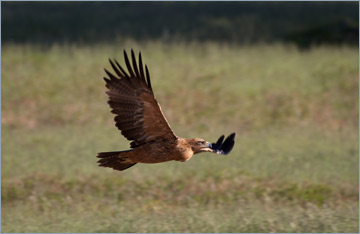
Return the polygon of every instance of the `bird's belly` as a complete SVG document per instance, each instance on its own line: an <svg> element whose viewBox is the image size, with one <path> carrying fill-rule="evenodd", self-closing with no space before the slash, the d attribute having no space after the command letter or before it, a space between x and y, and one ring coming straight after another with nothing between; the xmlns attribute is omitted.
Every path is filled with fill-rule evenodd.
<svg viewBox="0 0 360 234"><path fill-rule="evenodd" d="M173 150L169 149L165 147L159 147L155 144L151 144L147 145L144 145L137 148L133 151L135 153L132 155L132 159L134 162L147 163L159 163L174 160L177 158L174 154Z"/></svg>
<svg viewBox="0 0 360 234"><path fill-rule="evenodd" d="M156 144L148 144L136 148L134 151L132 151L131 161L135 162L146 163L159 163L163 162L172 161L172 160L184 162L189 160L193 155L193 151L191 150L179 150L178 148L174 147L167 147L163 145L160 146Z"/></svg>
<svg viewBox="0 0 360 234"><path fill-rule="evenodd" d="M169 157L162 156L149 154L143 154L146 156L142 157L141 161L138 162L150 164L153 163L160 163L169 161L174 160Z"/></svg>

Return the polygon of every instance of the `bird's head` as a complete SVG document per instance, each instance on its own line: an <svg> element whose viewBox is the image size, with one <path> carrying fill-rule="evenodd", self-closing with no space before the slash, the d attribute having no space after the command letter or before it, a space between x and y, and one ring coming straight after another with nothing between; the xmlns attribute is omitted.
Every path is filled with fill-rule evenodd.
<svg viewBox="0 0 360 234"><path fill-rule="evenodd" d="M212 152L221 155L225 155L229 154L232 150L235 143L235 133L231 133L224 141L225 136L224 135L220 136L216 143L210 143L200 138L188 139L188 143L191 147L194 154L202 152Z"/></svg>
<svg viewBox="0 0 360 234"><path fill-rule="evenodd" d="M194 139L190 139L189 144L190 145L192 149L195 154L197 153L204 152L213 152L212 146L211 143L210 143L203 139L199 138L192 138Z"/></svg>

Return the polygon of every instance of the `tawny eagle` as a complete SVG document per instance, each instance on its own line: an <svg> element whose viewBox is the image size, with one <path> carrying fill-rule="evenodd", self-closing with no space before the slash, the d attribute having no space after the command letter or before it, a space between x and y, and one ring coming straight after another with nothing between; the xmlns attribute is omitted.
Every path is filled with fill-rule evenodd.
<svg viewBox="0 0 360 234"><path fill-rule="evenodd" d="M212 144L203 139L199 138L188 139L179 137L174 134L162 112L161 108L154 96L150 80L149 72L146 64L144 69L140 52L137 63L133 50L131 50L132 65L124 49L124 55L127 71L124 70L116 60L112 61L109 59L111 66L116 74L115 75L104 69L109 78L104 78L108 91L105 91L109 98L108 103L112 109L112 113L116 115L114 119L116 123L116 127L121 131L122 135L130 141L131 150L110 152L102 152L97 154L99 166L112 168L116 170L124 170L138 163L159 163L174 160L184 162L188 160L195 154L203 152L210 152L227 155L232 150L234 143L235 133L230 134L225 140L223 135L219 138L217 142Z"/></svg>

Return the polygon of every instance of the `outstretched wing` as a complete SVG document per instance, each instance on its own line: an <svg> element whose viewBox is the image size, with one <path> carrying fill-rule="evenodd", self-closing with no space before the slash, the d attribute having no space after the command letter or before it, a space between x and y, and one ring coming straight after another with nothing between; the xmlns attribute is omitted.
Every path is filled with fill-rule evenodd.
<svg viewBox="0 0 360 234"><path fill-rule="evenodd" d="M115 120L116 126L127 139L131 141L131 149L160 138L172 141L176 140L176 136L171 129L161 110L160 106L155 99L151 85L149 72L147 67L145 64L145 74L143 67L141 53L139 53L139 67L138 65L133 50L131 50L132 64L131 66L127 55L124 49L125 61L128 73L122 68L115 59L115 63L109 59L111 65L117 76L114 75L105 69L105 71L110 78L103 78L106 82L106 86L109 90L105 92L109 97L108 103L112 109L112 113L116 114Z"/></svg>

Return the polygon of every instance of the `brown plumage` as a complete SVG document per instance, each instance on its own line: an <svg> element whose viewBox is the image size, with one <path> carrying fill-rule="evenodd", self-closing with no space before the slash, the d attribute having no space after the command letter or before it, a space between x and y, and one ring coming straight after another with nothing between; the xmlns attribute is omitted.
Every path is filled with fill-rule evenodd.
<svg viewBox="0 0 360 234"><path fill-rule="evenodd" d="M110 62L111 66L116 74L116 76L105 69L109 78L105 78L107 91L106 94L110 97L108 102L115 116L116 126L127 139L131 142L130 146L132 149L126 151L106 152L98 153L99 166L108 167L118 170L124 170L138 163L159 163L174 160L183 162L189 160L194 154L202 152L214 152L220 154L226 154L230 152L234 144L234 134L228 137L222 145L223 135L214 146L201 138L188 139L177 137L172 130L162 112L160 106L156 100L152 89L149 72L146 64L144 69L140 52L139 54L138 65L133 50L131 52L131 64L125 51L124 52L125 61L128 73L122 68L116 60Z"/></svg>

